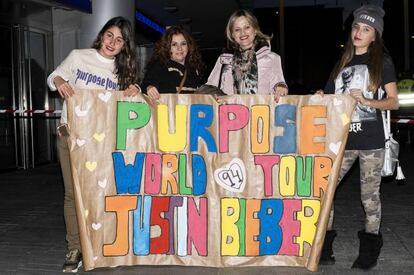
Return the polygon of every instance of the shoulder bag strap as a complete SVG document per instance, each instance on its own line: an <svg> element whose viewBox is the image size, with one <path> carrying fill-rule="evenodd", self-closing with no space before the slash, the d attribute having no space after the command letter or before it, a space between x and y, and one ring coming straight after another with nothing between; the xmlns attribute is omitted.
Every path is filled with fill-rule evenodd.
<svg viewBox="0 0 414 275"><path fill-rule="evenodd" d="M222 64L220 71L219 80L217 88L221 89L222 75L225 64Z"/></svg>
<svg viewBox="0 0 414 275"><path fill-rule="evenodd" d="M180 94L181 91L185 82L187 75L187 69L185 69L184 74L180 82L177 92L177 94Z"/></svg>
<svg viewBox="0 0 414 275"><path fill-rule="evenodd" d="M390 114L390 110L385 111L381 111L383 122L384 130L385 140L388 140L390 136L391 131L390 122L391 119ZM384 113L386 112L386 114Z"/></svg>

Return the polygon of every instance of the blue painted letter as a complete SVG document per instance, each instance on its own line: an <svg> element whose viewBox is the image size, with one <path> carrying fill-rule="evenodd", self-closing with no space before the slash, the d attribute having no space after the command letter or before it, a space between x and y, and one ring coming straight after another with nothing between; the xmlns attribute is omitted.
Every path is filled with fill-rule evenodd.
<svg viewBox="0 0 414 275"><path fill-rule="evenodd" d="M287 104L283 104L275 107L275 126L284 128L283 136L276 136L274 139L274 147L273 149L274 153L283 154L292 153L296 153L296 106Z"/></svg>
<svg viewBox="0 0 414 275"><path fill-rule="evenodd" d="M209 152L217 152L217 147L214 139L210 132L207 130L211 125L213 121L213 108L211 105L203 104L192 104L190 114L191 119L191 123L190 148L191 151L198 151L198 137L203 138L207 146ZM204 115L200 116L200 114L201 113Z"/></svg>
<svg viewBox="0 0 414 275"><path fill-rule="evenodd" d="M128 193L132 194L140 192L141 181L143 164L145 156L145 153L136 153L134 164L125 165L123 154L120 152L113 152L112 154L114 169L115 179L117 194L123 194Z"/></svg>

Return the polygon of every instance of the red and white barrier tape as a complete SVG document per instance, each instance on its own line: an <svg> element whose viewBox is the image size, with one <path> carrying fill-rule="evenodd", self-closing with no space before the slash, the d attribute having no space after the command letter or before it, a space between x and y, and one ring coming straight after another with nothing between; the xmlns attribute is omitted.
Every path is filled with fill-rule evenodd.
<svg viewBox="0 0 414 275"><path fill-rule="evenodd" d="M13 109L0 109L0 114L61 114L61 110L31 110Z"/></svg>

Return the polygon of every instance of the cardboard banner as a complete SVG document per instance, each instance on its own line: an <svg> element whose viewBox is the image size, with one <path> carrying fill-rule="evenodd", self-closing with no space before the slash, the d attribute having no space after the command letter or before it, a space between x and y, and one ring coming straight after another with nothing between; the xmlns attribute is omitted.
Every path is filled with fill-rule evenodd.
<svg viewBox="0 0 414 275"><path fill-rule="evenodd" d="M89 91L78 91L67 102L70 133L69 142L77 211L85 270L122 265L181 265L218 267L239 266L303 266L312 271L316 270L335 189L351 116L355 103L351 97L339 95L286 96L277 105L271 96L245 96L237 95L220 98L219 102L209 95L162 95L158 103L150 103L141 95L131 98L124 97L121 92Z"/></svg>

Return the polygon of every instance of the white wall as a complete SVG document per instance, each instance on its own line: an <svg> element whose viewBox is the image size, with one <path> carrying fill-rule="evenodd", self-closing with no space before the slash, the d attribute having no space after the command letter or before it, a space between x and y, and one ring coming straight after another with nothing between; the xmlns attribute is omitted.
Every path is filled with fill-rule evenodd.
<svg viewBox="0 0 414 275"><path fill-rule="evenodd" d="M92 0L92 14L88 14L81 17L80 47L87 48L91 46L96 37L98 33L106 22L113 17L122 16L129 20L133 26L134 31L135 13L135 0Z"/></svg>
<svg viewBox="0 0 414 275"><path fill-rule="evenodd" d="M135 0L92 0L92 14L85 13L66 9L53 9L52 13L53 21L54 62L55 67L60 64L63 59L67 56L72 49L81 48L90 48L98 33L106 22L113 17L118 16L122 16L130 20L134 29L135 15Z"/></svg>
<svg viewBox="0 0 414 275"><path fill-rule="evenodd" d="M80 47L80 23L83 13L77 11L73 11L60 9L52 9L53 27L53 45L54 67L58 66L63 60L70 52L72 50Z"/></svg>

